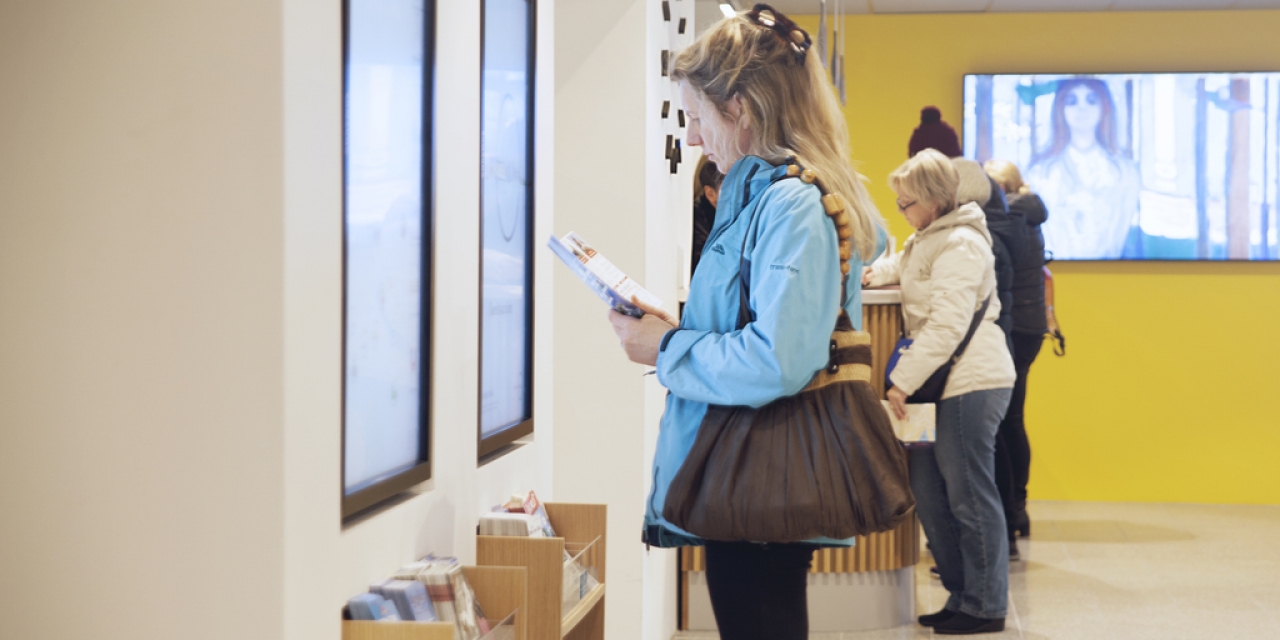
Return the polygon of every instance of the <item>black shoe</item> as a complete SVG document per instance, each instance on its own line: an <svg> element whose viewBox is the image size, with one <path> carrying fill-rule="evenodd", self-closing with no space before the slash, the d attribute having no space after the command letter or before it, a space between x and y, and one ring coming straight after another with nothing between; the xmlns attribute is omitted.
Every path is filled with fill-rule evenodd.
<svg viewBox="0 0 1280 640"><path fill-rule="evenodd" d="M930 575L934 579L941 579L940 571L936 565L930 567L929 571Z"/></svg>
<svg viewBox="0 0 1280 640"><path fill-rule="evenodd" d="M1012 562L1020 561L1021 559L1020 553L1015 538L1011 538L1009 541L1009 561Z"/></svg>
<svg viewBox="0 0 1280 640"><path fill-rule="evenodd" d="M946 621L952 618L957 613L949 610L943 609L938 612L931 614L922 615L918 617L919 624L926 627L932 627L938 624Z"/></svg>
<svg viewBox="0 0 1280 640"><path fill-rule="evenodd" d="M961 612L956 612L952 617L940 623L935 624L933 629L936 634L943 635L964 635L1001 632L1005 627L1005 618L988 619L975 617Z"/></svg>
<svg viewBox="0 0 1280 640"><path fill-rule="evenodd" d="M1029 517L1024 508L1015 513L1008 516L1008 525L1011 537L1015 535L1019 537L1030 538L1031 525Z"/></svg>

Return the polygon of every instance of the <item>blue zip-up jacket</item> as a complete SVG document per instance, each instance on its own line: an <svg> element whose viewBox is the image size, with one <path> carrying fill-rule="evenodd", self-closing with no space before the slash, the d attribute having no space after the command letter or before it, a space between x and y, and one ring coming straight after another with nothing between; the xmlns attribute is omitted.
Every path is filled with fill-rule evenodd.
<svg viewBox="0 0 1280 640"><path fill-rule="evenodd" d="M758 407L801 391L828 361L830 336L834 328L841 288L836 228L821 205L819 188L796 179L784 179L786 165L775 167L759 157L749 156L735 163L722 183L715 222L694 275L680 325L663 338L657 362L658 379L669 391L659 433L642 541L653 546L671 547L703 544L699 538L666 521L661 515L668 488L690 451L709 404ZM863 263L854 252L844 305L855 327L860 328L862 317L860 279ZM740 260L744 252L749 261L749 301L754 321L737 330ZM886 233L878 228L875 254L884 251ZM829 545L852 545L853 539L812 541Z"/></svg>

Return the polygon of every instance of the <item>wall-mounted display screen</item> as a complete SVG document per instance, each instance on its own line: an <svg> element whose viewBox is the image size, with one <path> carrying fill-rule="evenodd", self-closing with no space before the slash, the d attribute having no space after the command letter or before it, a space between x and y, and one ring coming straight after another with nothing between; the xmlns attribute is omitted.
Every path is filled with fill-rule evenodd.
<svg viewBox="0 0 1280 640"><path fill-rule="evenodd" d="M531 0L484 0L481 123L482 268L480 450L482 455L530 431L531 424L532 296L532 181L533 17Z"/></svg>
<svg viewBox="0 0 1280 640"><path fill-rule="evenodd" d="M348 0L344 138L345 164L345 279L344 438L343 461L344 516L419 481L429 474L427 463L427 347L429 239L429 202L424 168L428 149L428 4L421 0Z"/></svg>
<svg viewBox="0 0 1280 640"><path fill-rule="evenodd" d="M1029 187L1045 201L1050 217L1043 227L1047 250L1058 260L1277 260L1276 206L1280 177L1280 73L1143 73L1098 75L970 75L965 77L964 153L975 160L1002 159L1016 163Z"/></svg>

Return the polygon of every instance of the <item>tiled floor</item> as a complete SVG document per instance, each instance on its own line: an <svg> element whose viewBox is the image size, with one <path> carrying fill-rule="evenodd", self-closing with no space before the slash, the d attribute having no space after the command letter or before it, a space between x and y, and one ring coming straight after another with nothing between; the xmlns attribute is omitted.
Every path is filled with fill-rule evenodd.
<svg viewBox="0 0 1280 640"><path fill-rule="evenodd" d="M1005 633L980 636L994 638L1102 640L1280 638L1280 507L1272 506L1034 502L1029 509L1033 522L1033 538L1019 541L1023 561L1011 564L1009 614ZM814 640L896 640L934 637L930 630L914 624L884 631L813 634ZM917 566L917 605L921 613L936 611L947 597L939 582L929 577L927 561ZM716 633L679 633L676 640L716 640Z"/></svg>

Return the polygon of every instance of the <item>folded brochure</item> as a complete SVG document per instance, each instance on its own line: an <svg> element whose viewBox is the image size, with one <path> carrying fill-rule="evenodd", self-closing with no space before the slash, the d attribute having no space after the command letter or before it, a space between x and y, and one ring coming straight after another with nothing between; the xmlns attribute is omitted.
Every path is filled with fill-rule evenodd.
<svg viewBox="0 0 1280 640"><path fill-rule="evenodd" d="M888 400L882 400L885 409L888 414L896 436L901 441L907 443L917 443L934 442L936 438L936 405L932 403L906 404L907 415L906 419L900 420L894 415L893 410Z"/></svg>
<svg viewBox="0 0 1280 640"><path fill-rule="evenodd" d="M655 308L662 307L662 301L631 279L579 236L571 231L562 238L551 236L547 245L583 282L616 311L632 317L642 317L645 313L631 301L633 297Z"/></svg>

